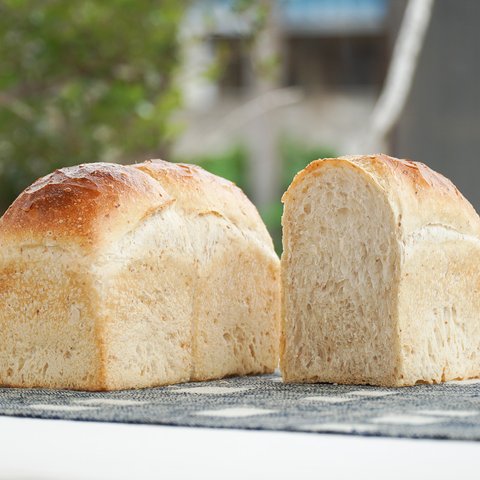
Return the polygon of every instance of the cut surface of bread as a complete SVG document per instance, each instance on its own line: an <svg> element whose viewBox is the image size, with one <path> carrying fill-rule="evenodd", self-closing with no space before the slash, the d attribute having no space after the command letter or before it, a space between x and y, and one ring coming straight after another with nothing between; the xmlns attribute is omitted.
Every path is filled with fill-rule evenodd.
<svg viewBox="0 0 480 480"><path fill-rule="evenodd" d="M288 382L325 382L398 386L437 382L480 376L480 220L473 208L449 181L423 164L377 155L320 160L314 162L297 175L284 197L284 252L282 258L282 318L281 367L284 380Z"/></svg>
<svg viewBox="0 0 480 480"><path fill-rule="evenodd" d="M255 208L235 185L192 166L156 161L136 165L90 164L60 170L38 181L21 194L0 220L0 384L6 386L107 390L148 387L201 379L219 378L227 375L271 372L277 366L279 329L279 264L270 238ZM251 261L256 261L259 269L252 270Z"/></svg>

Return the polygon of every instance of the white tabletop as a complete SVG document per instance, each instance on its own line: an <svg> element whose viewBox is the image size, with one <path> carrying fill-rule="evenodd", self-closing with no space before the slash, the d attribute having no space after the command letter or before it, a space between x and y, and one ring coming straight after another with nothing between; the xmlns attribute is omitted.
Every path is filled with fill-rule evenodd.
<svg viewBox="0 0 480 480"><path fill-rule="evenodd" d="M295 480L301 478L348 479L356 480L378 478L391 480L400 479L457 479L480 478L480 443L466 442L398 439L277 432L208 429L176 427L78 422L0 417L0 479L18 480L43 479L55 480L86 479L210 479L266 479L270 478Z"/></svg>

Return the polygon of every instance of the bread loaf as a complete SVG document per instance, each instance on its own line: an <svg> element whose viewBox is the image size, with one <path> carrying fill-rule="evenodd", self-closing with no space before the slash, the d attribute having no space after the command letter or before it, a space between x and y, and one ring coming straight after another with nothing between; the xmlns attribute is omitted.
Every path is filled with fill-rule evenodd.
<svg viewBox="0 0 480 480"><path fill-rule="evenodd" d="M449 180L420 163L376 155L319 160L312 163L297 175L283 198L284 252L282 258L282 310L281 370L286 382L327 382L397 386L439 382L480 376L480 220L473 208Z"/></svg>
<svg viewBox="0 0 480 480"><path fill-rule="evenodd" d="M269 235L255 208L235 185L194 166L153 161L131 166L96 163L61 169L39 180L21 194L0 220L0 384L4 386L108 390L147 387L187 381L219 378L227 375L271 372L277 365L279 328L279 263Z"/></svg>

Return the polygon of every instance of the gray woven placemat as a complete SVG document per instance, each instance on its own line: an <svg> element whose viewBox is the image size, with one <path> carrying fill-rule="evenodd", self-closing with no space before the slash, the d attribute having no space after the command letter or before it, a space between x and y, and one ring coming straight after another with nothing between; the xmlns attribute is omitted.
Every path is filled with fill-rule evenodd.
<svg viewBox="0 0 480 480"><path fill-rule="evenodd" d="M407 388L391 389L362 386L318 385L284 385L277 374L249 377L237 377L223 380L140 390L100 393L31 389L0 389L0 415L56 419L189 426L200 427L256 429L419 438L439 438L465 440L480 440L480 380L453 382L441 385L423 385Z"/></svg>

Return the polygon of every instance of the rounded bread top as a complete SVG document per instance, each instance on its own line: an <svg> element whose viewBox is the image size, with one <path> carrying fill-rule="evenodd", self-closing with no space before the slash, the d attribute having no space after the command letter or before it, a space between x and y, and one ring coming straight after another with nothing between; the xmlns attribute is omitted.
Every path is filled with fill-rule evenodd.
<svg viewBox="0 0 480 480"><path fill-rule="evenodd" d="M272 240L256 208L242 191L234 183L210 173L198 166L179 163L172 163L161 160L149 160L132 166L156 179L161 185L176 201L176 208L189 215L205 215L210 214L223 218L242 231L248 229L261 241L266 243L269 248L273 248Z"/></svg>
<svg viewBox="0 0 480 480"><path fill-rule="evenodd" d="M138 169L128 166L106 163L92 163L59 169L35 182L23 191L4 214L0 221L0 230L3 241L19 245L60 245L68 247L72 244L84 247L97 247L128 232L146 217L174 201L162 188L160 184Z"/></svg>
<svg viewBox="0 0 480 480"><path fill-rule="evenodd" d="M297 188L307 178L311 175L321 175L322 169L327 166L346 166L360 170L368 176L386 195L395 214L397 223L403 238L427 226L438 226L453 230L459 233L480 237L480 218L472 206L449 179L431 169L423 163L400 159L381 154L363 156L347 156L336 158L328 158L314 161L296 175L292 183L281 200L286 203L297 197L298 193Z"/></svg>

